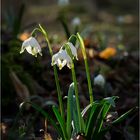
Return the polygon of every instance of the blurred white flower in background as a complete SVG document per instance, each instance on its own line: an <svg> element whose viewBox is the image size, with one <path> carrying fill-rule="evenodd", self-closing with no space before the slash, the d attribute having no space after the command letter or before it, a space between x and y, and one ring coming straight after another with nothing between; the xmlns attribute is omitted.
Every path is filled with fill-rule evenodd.
<svg viewBox="0 0 140 140"><path fill-rule="evenodd" d="M79 17L76 17L72 19L72 25L75 26L79 26L81 23L81 21Z"/></svg>
<svg viewBox="0 0 140 140"><path fill-rule="evenodd" d="M61 6L65 6L69 4L69 0L58 0L58 5Z"/></svg>
<svg viewBox="0 0 140 140"><path fill-rule="evenodd" d="M41 48L38 42L34 37L31 37L27 39L22 43L22 45L20 53L23 53L25 49L26 49L28 53L34 55L36 58L38 53L42 56L41 49Z"/></svg>
<svg viewBox="0 0 140 140"><path fill-rule="evenodd" d="M94 78L94 85L97 85L103 87L105 85L105 81L104 77L100 74L98 75Z"/></svg>
<svg viewBox="0 0 140 140"><path fill-rule="evenodd" d="M122 23L124 22L124 17L120 15L120 16L117 17L117 22L121 24Z"/></svg>

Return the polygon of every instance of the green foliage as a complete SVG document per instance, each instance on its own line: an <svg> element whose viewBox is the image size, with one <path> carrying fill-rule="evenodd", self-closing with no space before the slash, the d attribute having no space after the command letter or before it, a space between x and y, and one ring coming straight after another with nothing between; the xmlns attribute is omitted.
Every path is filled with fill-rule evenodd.
<svg viewBox="0 0 140 140"><path fill-rule="evenodd" d="M56 107L53 107L53 110L56 117L60 125L61 129L63 133L63 137L61 137L65 140L67 139L67 133L65 127L66 129L66 125L58 110Z"/></svg>
<svg viewBox="0 0 140 140"><path fill-rule="evenodd" d="M96 139L94 140L98 139L98 136L101 130L103 125L103 121L105 120L107 113L108 113L111 106L114 106L115 102L114 104L114 100L118 97L109 97L107 98L106 98L102 100L99 102L94 102L91 107L89 113L87 120L88 120L87 122L85 136L86 134L87 139Z"/></svg>
<svg viewBox="0 0 140 140"><path fill-rule="evenodd" d="M107 115L112 107L115 108L115 101L118 97L117 96L109 97L103 99L99 101L93 101L93 96L89 70L86 52L83 40L79 33L75 35L70 36L70 34L65 23L63 23L66 31L67 37L69 42L73 43L75 45L77 40L79 42L82 52L85 64L86 73L87 77L87 81L89 90L90 104L81 112L79 100L78 90L78 86L75 72L73 60L71 60L72 62L72 67L71 65L73 83L69 86L69 89L67 99L67 110L66 119L65 117L63 109L63 104L62 99L57 70L55 66L52 68L54 68L54 72L56 83L57 90L58 94L59 104L59 109L55 106L52 107L53 112L55 116L55 119L49 114L45 111L39 106L31 102L25 102L21 105L23 105L26 103L30 104L35 110L39 112L46 118L47 118L54 127L58 133L62 140L69 140L74 137L78 135L79 133L84 135L86 139L87 140L102 140L106 133L111 127L112 126L124 120L134 109L132 109L127 112L112 122L110 126L104 126L104 123L106 120ZM39 24L39 28L37 28L33 31L38 31L42 33L44 35L49 48L50 54L52 57L53 55L52 48L51 48L49 40L48 35L44 28ZM70 57L72 53L72 52L69 45L67 46L66 44L66 49L70 50L71 53L67 52ZM56 122L57 119L58 125Z"/></svg>
<svg viewBox="0 0 140 140"><path fill-rule="evenodd" d="M57 131L60 136L63 137L63 135L62 132L59 126L58 127L54 119L51 119L54 117L50 116L50 114L45 111L45 110L40 107L40 106L38 106L38 105L31 102L24 102L22 103L21 110L23 106L24 106L25 104L30 104L36 111L40 112L44 117L47 118L49 121ZM60 114L58 113L58 111L56 110L56 108L54 109L56 113L58 113L57 115L58 115L58 117L61 117L59 116ZM58 115L59 114L59 115ZM62 120L61 121L62 121Z"/></svg>
<svg viewBox="0 0 140 140"><path fill-rule="evenodd" d="M64 15L65 14L62 14L58 17L60 18L58 18L62 25L66 35L67 39L69 38L71 34L69 29L67 21Z"/></svg>

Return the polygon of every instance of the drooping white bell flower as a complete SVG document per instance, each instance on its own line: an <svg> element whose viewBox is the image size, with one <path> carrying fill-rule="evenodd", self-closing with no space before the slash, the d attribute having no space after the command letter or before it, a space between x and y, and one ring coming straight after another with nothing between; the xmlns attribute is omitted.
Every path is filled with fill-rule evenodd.
<svg viewBox="0 0 140 140"><path fill-rule="evenodd" d="M75 57L78 61L77 52L77 48L70 42L66 43L68 44L71 50L73 57L74 58Z"/></svg>
<svg viewBox="0 0 140 140"><path fill-rule="evenodd" d="M105 83L105 81L104 77L100 74L98 75L94 78L94 85L97 85L103 87Z"/></svg>
<svg viewBox="0 0 140 140"><path fill-rule="evenodd" d="M28 53L34 55L36 58L38 53L42 56L41 48L38 42L34 37L31 37L29 38L23 42L20 53L23 53L25 49L26 49Z"/></svg>
<svg viewBox="0 0 140 140"><path fill-rule="evenodd" d="M71 69L71 67L72 61L70 57L67 53L66 50L61 49L60 51L52 56L52 63L51 64L52 66L56 64L59 68L61 70L66 64L67 66L67 67Z"/></svg>

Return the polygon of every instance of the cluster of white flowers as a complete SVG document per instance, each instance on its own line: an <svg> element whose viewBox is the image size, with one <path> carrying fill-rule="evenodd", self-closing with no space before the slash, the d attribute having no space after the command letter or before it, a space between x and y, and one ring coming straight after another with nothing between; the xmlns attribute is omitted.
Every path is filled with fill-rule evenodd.
<svg viewBox="0 0 140 140"><path fill-rule="evenodd" d="M68 44L72 54L72 58L70 57L65 48L64 50L62 46L61 48L58 53L57 53L52 56L52 61L51 65L54 66L52 65L56 65L58 66L60 70L66 65L67 65L67 67L71 69L72 61L72 59L77 58L76 59L78 60L77 54L77 50L75 46L70 42L69 43L68 41L67 46ZM23 53L26 48L27 52L35 56L36 58L38 53L42 56L41 48L38 42L34 37L30 37L30 38L24 41L22 45L20 53Z"/></svg>

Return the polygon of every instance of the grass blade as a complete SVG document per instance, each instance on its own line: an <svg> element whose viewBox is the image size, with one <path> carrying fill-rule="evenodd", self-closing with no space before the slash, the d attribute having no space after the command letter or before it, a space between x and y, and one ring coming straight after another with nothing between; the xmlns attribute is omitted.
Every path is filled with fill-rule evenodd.
<svg viewBox="0 0 140 140"><path fill-rule="evenodd" d="M63 14L58 17L60 18L58 18L62 25L66 35L67 39L69 38L71 34L69 29L68 26L67 21L64 15Z"/></svg>
<svg viewBox="0 0 140 140"><path fill-rule="evenodd" d="M100 135L98 135L102 127L104 119L105 119L108 112L111 106L115 107L115 101L114 100L119 97L115 96L112 96L114 97L108 97L102 100L101 100L100 104L103 104L103 107L100 115L99 116L95 130L93 134L93 135L92 139L93 138L96 140L97 139L98 140L98 136Z"/></svg>
<svg viewBox="0 0 140 140"><path fill-rule="evenodd" d="M37 111L41 113L44 117L48 119L53 126L61 137L63 137L62 131L61 130L56 124L56 123L49 114L45 111L39 106L31 102L23 102L21 108L22 110L23 105L28 104L29 104Z"/></svg>
<svg viewBox="0 0 140 140"><path fill-rule="evenodd" d="M127 116L136 110L136 106L135 108L133 108L128 111L122 115L114 121L112 123L113 125L121 122L125 119L126 119Z"/></svg>
<svg viewBox="0 0 140 140"><path fill-rule="evenodd" d="M98 103L94 103L91 108L90 113L89 111L89 115L87 119L88 120L86 126L86 131L85 132L87 139L90 139L91 137L92 132L95 126L95 123L99 112L101 107L100 107Z"/></svg>
<svg viewBox="0 0 140 140"><path fill-rule="evenodd" d="M66 127L69 140L71 136L72 122L72 112L73 114L72 110L73 102L74 88L74 83L72 83L69 87L68 95L67 104L67 120Z"/></svg>
<svg viewBox="0 0 140 140"><path fill-rule="evenodd" d="M54 105L53 107L53 111L56 117L58 122L59 122L61 129L62 130L64 139L67 140L67 136L66 127L65 123L58 110Z"/></svg>

